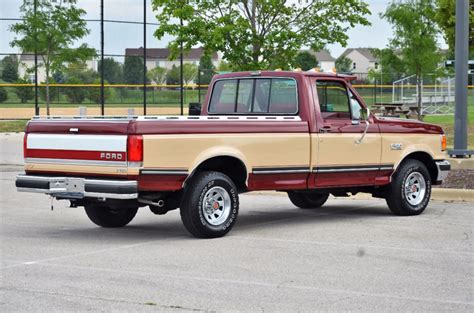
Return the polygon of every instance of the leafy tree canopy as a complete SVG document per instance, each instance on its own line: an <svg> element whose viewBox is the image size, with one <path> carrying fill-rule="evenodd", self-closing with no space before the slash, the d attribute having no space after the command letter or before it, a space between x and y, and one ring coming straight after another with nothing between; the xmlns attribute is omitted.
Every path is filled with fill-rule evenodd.
<svg viewBox="0 0 474 313"><path fill-rule="evenodd" d="M24 52L32 52L36 51L41 58L43 62L39 63L45 68L46 82L46 95L47 113L49 116L49 85L52 73L63 70L68 62L75 62L79 60L83 61L95 55L95 50L83 44L75 48L72 47L77 41L85 37L90 32L87 28L86 22L82 17L86 14L85 10L76 7L76 0L60 1L36 1L38 10L34 10L34 0L25 0L20 8L22 21L10 26L10 30L17 35L10 44L15 47L19 47Z"/></svg>
<svg viewBox="0 0 474 313"><path fill-rule="evenodd" d="M295 66L302 69L303 71L307 71L311 69L316 68L318 65L318 61L317 61L315 56L309 52L307 51L301 51L303 52L299 52L296 56Z"/></svg>
<svg viewBox="0 0 474 313"><path fill-rule="evenodd" d="M292 66L299 50L304 46L308 46L317 51L327 44L336 42L345 45L348 39L347 30L357 24L368 25L366 17L370 12L365 2L356 0L294 1L290 2L282 0L263 1L229 0L152 0L153 7L156 12L159 25L155 33L156 38L161 39L167 34L177 37L169 44L174 58L178 55L181 41L187 51L195 45L203 45L207 51L220 51L233 68L241 70L276 68L287 68ZM184 26L180 26L181 18Z"/></svg>
<svg viewBox="0 0 474 313"><path fill-rule="evenodd" d="M215 73L215 67L212 62L212 60L210 56L206 54L205 54L201 56L199 64L200 78L199 84L209 84L211 81Z"/></svg>
<svg viewBox="0 0 474 313"><path fill-rule="evenodd" d="M166 75L166 84L171 85L176 85L180 84L180 73L179 69L176 65L172 65L171 69L169 70L168 71Z"/></svg>
<svg viewBox="0 0 474 313"><path fill-rule="evenodd" d="M341 56L337 58L335 62L336 71L339 73L350 73L352 69L352 60L347 57L343 56Z"/></svg>
<svg viewBox="0 0 474 313"><path fill-rule="evenodd" d="M112 84L122 83L123 81L123 71L122 64L116 61L112 58L104 58L104 80L105 80ZM98 73L101 73L102 69L102 60L99 60L98 65Z"/></svg>
<svg viewBox="0 0 474 313"><path fill-rule="evenodd" d="M198 66L195 65L190 63L184 63L183 66L183 78L184 84L189 84L193 83L197 76L198 72ZM181 67L178 67L178 71L180 68Z"/></svg>
<svg viewBox="0 0 474 313"><path fill-rule="evenodd" d="M2 63L2 68L3 68L1 77L4 81L9 82L11 83L16 81L19 77L18 70L18 62L16 57L14 56L7 56L3 58Z"/></svg>
<svg viewBox="0 0 474 313"><path fill-rule="evenodd" d="M378 69L373 69L369 70L369 78L373 81L383 84L391 83L395 80L399 79L406 75L405 67L403 62L399 55L397 55L397 52L392 49L388 48L382 49L372 49L372 52L378 60Z"/></svg>
<svg viewBox="0 0 474 313"><path fill-rule="evenodd" d="M129 57L125 57L124 67L123 71L124 77L125 82L128 84L143 84L143 59L142 57L132 56L127 56Z"/></svg>
<svg viewBox="0 0 474 313"><path fill-rule="evenodd" d="M147 76L149 80L154 82L156 84L164 84L166 81L166 72L167 74L166 68L160 67L158 66L152 69L147 72Z"/></svg>

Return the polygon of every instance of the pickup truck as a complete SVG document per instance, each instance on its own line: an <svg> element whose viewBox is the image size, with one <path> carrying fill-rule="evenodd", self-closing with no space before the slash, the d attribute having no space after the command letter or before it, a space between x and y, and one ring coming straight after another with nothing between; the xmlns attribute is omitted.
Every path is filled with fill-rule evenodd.
<svg viewBox="0 0 474 313"><path fill-rule="evenodd" d="M390 210L396 215L417 215L424 211L430 199L432 185L441 184L450 169L450 164L446 160L446 137L440 126L415 121L374 116L350 83L353 77L330 73L278 71L257 71L216 75L212 80L203 106L190 105L190 116L87 117L35 117L27 125L24 138L25 173L16 178L17 191L44 193L61 200L69 200L72 207L83 207L91 221L102 227L122 227L131 222L139 208L148 206L153 213L160 214L179 208L182 221L192 235L202 238L220 237L229 232L236 222L239 209L239 194L252 191L271 190L286 192L293 205L305 209L317 209L325 203L330 195L344 197L361 192L369 193L378 198L385 198Z"/></svg>

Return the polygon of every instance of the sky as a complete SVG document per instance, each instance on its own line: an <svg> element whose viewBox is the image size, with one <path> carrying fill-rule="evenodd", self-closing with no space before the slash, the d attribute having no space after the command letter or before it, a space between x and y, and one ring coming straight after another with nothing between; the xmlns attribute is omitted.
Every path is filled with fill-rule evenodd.
<svg viewBox="0 0 474 313"><path fill-rule="evenodd" d="M348 31L349 38L347 47L351 48L364 47L382 48L386 46L392 34L391 26L384 20L380 18L379 13L384 12L390 0L366 0L373 15L368 16L371 26L358 26ZM124 54L126 48L137 48L143 45L143 25L105 23L105 54ZM135 0L104 0L104 13L105 19L143 21L143 1ZM18 49L10 47L9 43L15 36L7 29L13 21L0 21L0 53L19 53ZM0 18L20 18L19 8L23 0L0 0ZM100 19L100 0L78 0L78 5L87 11L85 19ZM88 27L92 32L83 40L96 49L100 49L100 26L98 22L88 22ZM153 48L166 47L172 37L166 37L159 41L152 36L156 27L152 25L147 25L147 47ZM336 44L326 46L336 59L346 48ZM147 0L147 22L156 22L151 7L151 0ZM440 39L441 46L445 47L444 42Z"/></svg>

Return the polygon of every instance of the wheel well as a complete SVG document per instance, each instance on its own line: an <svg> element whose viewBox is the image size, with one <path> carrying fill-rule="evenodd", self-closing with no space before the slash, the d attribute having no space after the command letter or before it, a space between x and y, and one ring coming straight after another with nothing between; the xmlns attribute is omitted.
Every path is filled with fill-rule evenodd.
<svg viewBox="0 0 474 313"><path fill-rule="evenodd" d="M434 160L433 159L428 153L424 152L415 152L408 155L404 158L400 164L404 162L409 159L412 159L417 160L423 163L427 168L430 174L432 183L436 185L437 173L437 167Z"/></svg>
<svg viewBox="0 0 474 313"><path fill-rule="evenodd" d="M229 176L235 184L239 192L244 192L247 188L246 183L247 175L247 171L245 166L243 162L239 159L234 157L228 156L220 156L208 159L200 164L193 172L188 179L190 179L196 173L202 171L217 171Z"/></svg>

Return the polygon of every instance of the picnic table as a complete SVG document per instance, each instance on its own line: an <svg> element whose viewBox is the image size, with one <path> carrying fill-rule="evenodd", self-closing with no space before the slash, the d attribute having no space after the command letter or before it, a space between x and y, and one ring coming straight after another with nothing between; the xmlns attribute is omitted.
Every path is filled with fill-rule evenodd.
<svg viewBox="0 0 474 313"><path fill-rule="evenodd" d="M418 112L418 108L417 105L406 105L402 102L378 102L373 105L373 107L377 109L376 110L380 112L385 116L399 117L400 115L404 115L408 118L412 116L417 116Z"/></svg>

